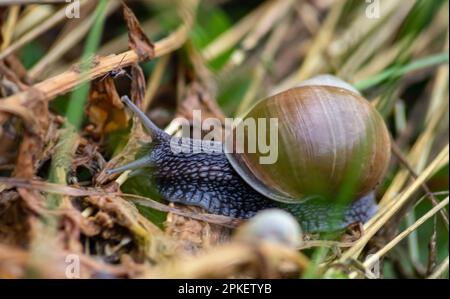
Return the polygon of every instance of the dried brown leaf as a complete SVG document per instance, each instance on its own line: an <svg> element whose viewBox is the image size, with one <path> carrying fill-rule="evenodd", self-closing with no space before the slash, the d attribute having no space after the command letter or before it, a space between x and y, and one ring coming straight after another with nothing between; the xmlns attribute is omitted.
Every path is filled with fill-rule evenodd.
<svg viewBox="0 0 450 299"><path fill-rule="evenodd" d="M28 243L28 233L30 230L27 210L24 206L24 204L19 201L19 194L15 191L4 191L0 193L0 239L2 244L14 245L17 246L26 246Z"/></svg>
<svg viewBox="0 0 450 299"><path fill-rule="evenodd" d="M0 170L13 169L16 160L17 154L17 149L20 143L21 134L20 127L20 120L15 117L9 117L4 124L0 124L0 144L2 145L0 148Z"/></svg>
<svg viewBox="0 0 450 299"><path fill-rule="evenodd" d="M361 238L361 237L364 233L364 227L362 223L358 222L356 223L350 224L346 229L345 233L341 236L340 242L345 243L352 243Z"/></svg>
<svg viewBox="0 0 450 299"><path fill-rule="evenodd" d="M138 107L142 107L143 101L145 96L146 86L146 82L143 71L142 71L141 67L137 64L133 64L131 68L132 77L133 79L131 85L131 97L134 102Z"/></svg>
<svg viewBox="0 0 450 299"><path fill-rule="evenodd" d="M140 61L148 60L153 58L155 54L154 45L146 35L143 30L138 20L130 8L122 1L123 8L123 12L124 16L129 32L128 31L129 41L129 47L134 50L137 54Z"/></svg>
<svg viewBox="0 0 450 299"><path fill-rule="evenodd" d="M103 156L99 152L98 146L92 143L91 143L84 139L82 139L79 146L75 157L72 162L72 168L75 172L78 167L83 167L89 170L90 174L97 174L98 170L103 168L106 163Z"/></svg>
<svg viewBox="0 0 450 299"><path fill-rule="evenodd" d="M19 153L15 169L15 176L18 178L23 178L32 179L36 171L36 166L42 155L45 144L45 139L49 124L49 117L48 102L40 99L38 96L36 100L27 104L27 108L31 111L34 116L32 125L31 126L27 124L23 139L19 149Z"/></svg>
<svg viewBox="0 0 450 299"><path fill-rule="evenodd" d="M186 88L186 94L184 98L177 108L177 117L183 117L191 121L192 121L193 117L193 110L200 110L202 113L202 119L211 118L209 117L216 118L223 122L225 117L224 114L216 102L206 88L197 82L193 82Z"/></svg>
<svg viewBox="0 0 450 299"><path fill-rule="evenodd" d="M89 120L93 124L94 128L91 132L98 137L127 127L129 118L123 108L124 107L120 100L120 98L115 86L114 79L110 77L107 77L103 79L94 81L90 90L89 101L86 110Z"/></svg>
<svg viewBox="0 0 450 299"><path fill-rule="evenodd" d="M129 162L135 159L135 155L143 143L147 143L151 141L151 139L149 135L145 133L139 120L136 116L134 117L129 139L127 144L121 152L108 162L103 170L96 178L96 184L105 184L110 178L105 172L106 169L110 169ZM142 107L146 87L145 78L142 70L136 63L132 67L132 77L133 79L131 87L131 93L132 99L138 107ZM124 109L124 113L126 113Z"/></svg>

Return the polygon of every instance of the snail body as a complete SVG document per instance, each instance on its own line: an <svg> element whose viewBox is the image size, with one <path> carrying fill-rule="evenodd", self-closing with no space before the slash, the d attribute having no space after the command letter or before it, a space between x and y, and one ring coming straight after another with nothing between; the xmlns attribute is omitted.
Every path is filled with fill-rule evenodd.
<svg viewBox="0 0 450 299"><path fill-rule="evenodd" d="M304 232L319 232L339 230L354 222L365 222L377 211L373 190L382 178L389 161L389 136L381 116L354 90L350 89L337 78L326 76L333 82L320 85L324 80L313 81L258 102L245 117L264 118L276 117L280 120L278 128L280 135L278 160L273 164L265 165L258 163L258 153L237 153L225 151L221 143L211 141L198 143L190 139L187 146L193 148L198 146L212 150L188 151L174 153L171 149L171 144L180 142L181 138L173 137L158 128L126 97L122 98L126 105L135 112L149 132L153 140L146 155L130 164L107 171L111 174L134 168L150 179L163 199L173 202L202 207L211 213L246 219L254 216L258 211L271 208L281 208L291 213L298 220ZM357 200L336 200L340 187L348 181L347 174L358 178L352 182L348 196Z"/></svg>

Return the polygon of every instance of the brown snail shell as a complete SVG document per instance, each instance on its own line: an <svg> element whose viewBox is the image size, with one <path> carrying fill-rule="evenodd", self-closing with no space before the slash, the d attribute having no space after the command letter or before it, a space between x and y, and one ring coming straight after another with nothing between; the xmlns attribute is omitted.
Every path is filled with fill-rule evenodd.
<svg viewBox="0 0 450 299"><path fill-rule="evenodd" d="M354 198L361 196L374 189L384 176L390 159L390 140L388 131L382 117L370 103L348 84L332 76L324 75L309 80L299 86L260 101L243 117L242 121L251 118L278 119L278 160L273 164L260 164L260 152L226 153L228 160L241 177L258 192L274 200L285 202L301 202L318 196L332 200L337 198L341 191ZM233 132L244 123L240 122L234 127ZM245 130L245 141L249 136Z"/></svg>

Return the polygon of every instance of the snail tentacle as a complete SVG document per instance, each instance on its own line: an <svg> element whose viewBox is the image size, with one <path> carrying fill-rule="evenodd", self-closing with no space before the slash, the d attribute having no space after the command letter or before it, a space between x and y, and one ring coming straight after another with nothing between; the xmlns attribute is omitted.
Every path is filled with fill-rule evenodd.
<svg viewBox="0 0 450 299"><path fill-rule="evenodd" d="M128 96L127 97L126 95L121 97L122 102L126 104L128 108L132 110L134 113L140 120L143 125L147 130L153 141L158 140L167 139L170 137L167 133L162 130L154 123L148 118L146 114L141 110L130 100Z"/></svg>
<svg viewBox="0 0 450 299"><path fill-rule="evenodd" d="M116 173L123 172L128 170L132 170L149 166L151 162L151 160L148 156L144 156L144 157L119 167L111 169L106 170L106 174L111 175Z"/></svg>

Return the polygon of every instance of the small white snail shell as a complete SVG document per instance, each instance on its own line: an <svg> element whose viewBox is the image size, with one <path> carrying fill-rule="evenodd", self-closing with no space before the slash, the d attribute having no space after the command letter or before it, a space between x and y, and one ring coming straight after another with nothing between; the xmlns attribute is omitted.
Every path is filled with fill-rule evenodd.
<svg viewBox="0 0 450 299"><path fill-rule="evenodd" d="M296 219L289 213L283 210L277 209L268 209L258 213L238 230L236 234L236 238L243 241L255 242L266 241L275 243L292 248L298 248L302 242L302 231Z"/></svg>

